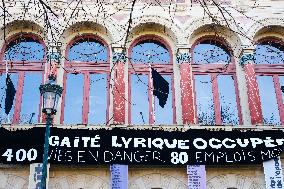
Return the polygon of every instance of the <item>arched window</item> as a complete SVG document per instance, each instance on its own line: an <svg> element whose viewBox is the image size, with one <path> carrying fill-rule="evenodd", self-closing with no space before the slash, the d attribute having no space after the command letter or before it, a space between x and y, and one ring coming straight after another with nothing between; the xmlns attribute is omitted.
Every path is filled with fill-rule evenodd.
<svg viewBox="0 0 284 189"><path fill-rule="evenodd" d="M283 105L284 79L284 71L283 67L284 63L284 43L280 39L272 38L264 38L258 42L255 51L255 70L257 77L262 110L263 122L264 124L268 124L275 125L284 124L284 109Z"/></svg>
<svg viewBox="0 0 284 189"><path fill-rule="evenodd" d="M167 44L163 39L157 36L153 35L147 35L139 38L134 41L131 46L128 54L130 55L129 64L129 99L131 107L129 109L129 123L134 124L171 124L175 123L175 108L174 104L173 81L173 67L172 56L170 48ZM151 74L151 68L155 69L169 84L169 92L167 100L165 105L163 108L159 105L159 101L156 96L153 95L153 80Z"/></svg>
<svg viewBox="0 0 284 189"><path fill-rule="evenodd" d="M109 92L107 83L109 79L109 51L105 42L97 36L91 35L83 35L75 38L68 46L66 52L67 61L65 63L65 68L66 72L64 78L64 97L62 109L61 122L68 124L106 124L108 117Z"/></svg>
<svg viewBox="0 0 284 189"><path fill-rule="evenodd" d="M40 118L40 96L39 87L43 80L43 75L45 59L45 47L42 41L37 37L31 34L22 34L11 37L5 45L2 51L1 72L0 80L3 85L5 85L6 76L5 71L5 65L7 62L8 71L13 83L16 90L16 94L14 99L13 106L8 116L5 113L4 106L5 108L5 86L1 86L1 123L8 123L10 122L24 124L29 124L38 123Z"/></svg>
<svg viewBox="0 0 284 189"><path fill-rule="evenodd" d="M233 62L232 54L225 42L215 36L210 36L199 39L192 47L192 62L195 93L196 108L198 123L204 125L236 125L241 123L241 115L240 111L236 77L235 70L235 66Z"/></svg>

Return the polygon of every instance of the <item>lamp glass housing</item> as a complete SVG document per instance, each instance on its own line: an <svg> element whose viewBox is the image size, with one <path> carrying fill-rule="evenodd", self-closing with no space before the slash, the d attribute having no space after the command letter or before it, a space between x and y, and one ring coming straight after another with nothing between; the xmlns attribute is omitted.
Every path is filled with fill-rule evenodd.
<svg viewBox="0 0 284 189"><path fill-rule="evenodd" d="M58 85L57 85L52 82L50 82L46 84L40 86L40 91L43 99L43 107L42 112L46 114L56 114L57 110L57 107L59 99L62 93L62 88Z"/></svg>

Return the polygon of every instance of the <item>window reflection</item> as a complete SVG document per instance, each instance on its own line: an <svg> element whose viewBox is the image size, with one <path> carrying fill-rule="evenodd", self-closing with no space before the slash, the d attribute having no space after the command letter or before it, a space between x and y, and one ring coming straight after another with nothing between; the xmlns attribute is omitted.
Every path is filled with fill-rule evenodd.
<svg viewBox="0 0 284 189"><path fill-rule="evenodd" d="M266 124L274 125L275 124L279 125L280 124L280 120L278 107L277 103L275 90L272 76L257 76L257 80L258 84L260 97L262 110L263 119L263 123Z"/></svg>
<svg viewBox="0 0 284 189"><path fill-rule="evenodd" d="M198 123L204 125L214 125L215 123L215 119L214 106L212 90L211 76L209 75L196 75L194 76L195 84L195 88L196 102L198 118Z"/></svg>
<svg viewBox="0 0 284 189"><path fill-rule="evenodd" d="M93 38L86 38L76 41L70 48L68 54L68 61L78 61L87 62L106 63L107 61L107 49L102 43L97 40Z"/></svg>
<svg viewBox="0 0 284 189"><path fill-rule="evenodd" d="M207 64L216 63L223 64L230 63L230 54L226 47L223 45L217 42L209 40L205 40L195 46L193 52L193 62L196 64Z"/></svg>
<svg viewBox="0 0 284 189"><path fill-rule="evenodd" d="M91 74L90 77L90 89L89 104L88 123L93 124L105 124L107 120L106 121L107 99L107 74Z"/></svg>
<svg viewBox="0 0 284 189"><path fill-rule="evenodd" d="M5 53L5 57L4 58L5 60L16 61L42 61L44 58L44 52L45 54L44 48L40 42L28 37L26 38L21 37L9 43Z"/></svg>
<svg viewBox="0 0 284 189"><path fill-rule="evenodd" d="M42 78L42 74L38 73L26 72L25 75L23 92L20 119L20 124L30 124L37 123L39 118L40 102L40 92L38 89L41 83Z"/></svg>
<svg viewBox="0 0 284 189"><path fill-rule="evenodd" d="M162 64L166 64L170 63L170 56L169 52L164 44L160 43L159 41L153 40L145 40L140 42L134 47L133 47L131 55L131 62L133 63L148 64L146 63Z"/></svg>
<svg viewBox="0 0 284 189"><path fill-rule="evenodd" d="M108 57L108 48L103 41L95 36L84 35L75 40L68 49L68 55L67 62L65 65L69 71L67 75L67 79L65 88L66 92L63 122L69 124L105 124L109 121L107 119L108 109L107 105L109 96L108 91L108 83L107 79L109 71ZM99 64L107 64L103 66ZM94 65L94 63L99 65Z"/></svg>
<svg viewBox="0 0 284 189"><path fill-rule="evenodd" d="M173 115L173 111L172 104L173 104L172 99L172 95L171 76L167 75L162 75L162 76L169 84L169 93L167 101L163 109L159 104L159 100L155 95L155 124L172 124L173 122L173 118L172 120Z"/></svg>
<svg viewBox="0 0 284 189"><path fill-rule="evenodd" d="M131 123L134 124L149 124L149 109L148 90L148 75L136 75L132 74L131 77Z"/></svg>
<svg viewBox="0 0 284 189"><path fill-rule="evenodd" d="M239 124L238 111L237 104L236 95L233 76L227 75L219 75L217 79L218 79L218 88L221 114L222 124L227 125L235 125Z"/></svg>
<svg viewBox="0 0 284 189"><path fill-rule="evenodd" d="M171 124L175 121L173 114L174 114L173 103L172 71L168 71L172 68L170 53L166 45L155 38L149 38L151 39L142 40L135 45L131 50L131 55L130 62L131 64L130 69L135 69L131 73L130 78L131 76L131 120L130 120L132 124ZM149 79L153 76L149 76L150 72L150 67L147 65L150 64L169 84L169 94L164 108L160 107L159 103L159 99L151 93L149 93L152 83ZM164 68L167 68L162 74L160 70L155 68L155 64L170 64ZM136 75L136 70L139 70L139 75ZM146 64L146 67L140 64Z"/></svg>
<svg viewBox="0 0 284 189"><path fill-rule="evenodd" d="M83 74L69 74L67 75L66 86L65 106L64 109L64 123L67 124L77 124L82 123L82 116L83 96Z"/></svg>
<svg viewBox="0 0 284 189"><path fill-rule="evenodd" d="M0 122L1 124L6 123L12 123L13 118L14 110L16 99L16 95L15 95L13 104L12 109L11 109L9 114L7 115L6 116L5 109L5 104L6 88L6 84L5 86L6 80L6 74L4 73L3 72L0 76L0 81L1 85L0 92ZM16 89L17 89L18 75L17 73L10 73L10 77L12 81L15 88Z"/></svg>
<svg viewBox="0 0 284 189"><path fill-rule="evenodd" d="M15 38L7 44L4 55L3 59L7 61L9 72L16 72L11 74L11 78L16 90L16 94L13 105L12 109L8 117L1 113L2 121L0 122L12 122L12 118L16 123L25 124L33 124L39 122L40 112L40 93L38 89L39 86L42 82L43 75L42 73L44 68L43 63L45 55L45 50L43 44L38 40L32 37L22 34ZM4 73L1 76L1 83L5 84ZM1 102L1 107L5 108L4 107L5 99ZM14 70L14 63L17 64L17 71ZM13 112L15 107L21 111L17 112ZM28 62L30 66L26 66L25 62ZM16 97L21 98L16 101ZM32 71L37 70L39 71ZM17 87L22 86L24 87Z"/></svg>
<svg viewBox="0 0 284 189"><path fill-rule="evenodd" d="M256 57L255 63L258 64L284 64L284 46L279 43L270 41L268 42L264 42L260 44L257 45L255 52L255 59Z"/></svg>

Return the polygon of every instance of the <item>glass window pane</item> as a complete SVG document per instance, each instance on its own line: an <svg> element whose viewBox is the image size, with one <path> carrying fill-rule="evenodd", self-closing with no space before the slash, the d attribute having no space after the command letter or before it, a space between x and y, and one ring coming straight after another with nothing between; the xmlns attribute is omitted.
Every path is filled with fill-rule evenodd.
<svg viewBox="0 0 284 189"><path fill-rule="evenodd" d="M72 74L67 74L66 89L65 103L64 112L64 123L67 124L78 124L82 123L82 115L83 97L83 90L84 78L83 74L76 74L78 75Z"/></svg>
<svg viewBox="0 0 284 189"><path fill-rule="evenodd" d="M44 49L44 48L41 43L30 38L19 38L9 43L8 47L5 52L5 58L6 60L19 61L43 61L45 52Z"/></svg>
<svg viewBox="0 0 284 189"><path fill-rule="evenodd" d="M145 124L149 124L149 110L148 91L148 75L131 75L131 123L134 124Z"/></svg>
<svg viewBox="0 0 284 189"><path fill-rule="evenodd" d="M0 123L11 123L13 118L15 102L16 98L16 93L15 95L13 105L11 110L10 111L9 115L6 115L5 110L5 106L6 88L6 74L4 73L3 72L0 76L0 111ZM11 79L16 90L17 90L18 74L16 73L11 73L10 76Z"/></svg>
<svg viewBox="0 0 284 189"><path fill-rule="evenodd" d="M205 64L216 63L223 64L230 63L230 55L228 51L225 46L217 42L207 40L209 41L204 41L194 47L193 56L193 62L197 64Z"/></svg>
<svg viewBox="0 0 284 189"><path fill-rule="evenodd" d="M106 63L107 61L107 48L100 42L92 38L86 38L75 42L70 48L68 54L68 60L71 61L75 61L94 62L101 62Z"/></svg>
<svg viewBox="0 0 284 189"><path fill-rule="evenodd" d="M165 64L170 63L170 55L165 45L164 45L158 41L152 40L147 40L139 43L132 49L131 60L132 63L138 63L145 64L152 63Z"/></svg>
<svg viewBox="0 0 284 189"><path fill-rule="evenodd" d="M39 114L40 106L40 94L39 87L42 82L42 73L32 73L26 72L25 74L22 101L20 117L20 123L23 124L29 124L38 123Z"/></svg>
<svg viewBox="0 0 284 189"><path fill-rule="evenodd" d="M218 87L219 97L221 112L222 123L225 125L235 125L239 124L238 111L236 97L234 82L234 80L233 76L227 75L219 75L218 78Z"/></svg>
<svg viewBox="0 0 284 189"><path fill-rule="evenodd" d="M265 42L265 43L257 45L255 53L255 59L256 57L255 63L258 64L284 64L284 47L279 44L280 43L270 42Z"/></svg>
<svg viewBox="0 0 284 189"><path fill-rule="evenodd" d="M105 74L91 74L90 77L90 91L89 102L89 106L88 123L91 124L102 124L106 123L107 100L107 75Z"/></svg>
<svg viewBox="0 0 284 189"><path fill-rule="evenodd" d="M169 92L167 101L163 109L159 104L159 100L155 95L155 124L173 124L173 116L172 99L171 76L167 75L162 75L162 76L169 84Z"/></svg>
<svg viewBox="0 0 284 189"><path fill-rule="evenodd" d="M196 98L198 122L199 124L208 125L214 125L215 123L215 119L214 106L212 90L211 76L209 75L196 75L194 76L195 84L195 92Z"/></svg>
<svg viewBox="0 0 284 189"><path fill-rule="evenodd" d="M263 119L263 123L266 124L280 124L280 120L278 108L274 86L273 80L272 76L257 76L258 85L259 89L261 103Z"/></svg>

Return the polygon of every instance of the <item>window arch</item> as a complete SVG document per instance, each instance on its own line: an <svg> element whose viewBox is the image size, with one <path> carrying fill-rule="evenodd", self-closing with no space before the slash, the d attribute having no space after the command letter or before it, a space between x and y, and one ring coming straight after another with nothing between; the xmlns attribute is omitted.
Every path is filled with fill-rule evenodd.
<svg viewBox="0 0 284 189"><path fill-rule="evenodd" d="M5 72L5 64L7 63L9 73L13 83L16 90L16 94L14 99L13 106L8 116L6 115L4 110L5 96L5 87L1 88L1 123L10 123L29 124L38 123L40 120L40 106L41 102L40 97L40 93L38 89L43 80L44 71L45 55L45 46L41 38L33 34L29 33L21 33L13 36L8 39L6 44L3 46L1 56L2 59L1 64L1 70L0 68L1 75L0 77L1 83L5 84L6 75Z"/></svg>
<svg viewBox="0 0 284 189"><path fill-rule="evenodd" d="M234 60L230 49L224 39L213 36L206 36L197 40L191 49L192 59L192 63L195 97L197 123L204 125L239 125L242 121L241 116L239 99L237 87L237 83Z"/></svg>
<svg viewBox="0 0 284 189"><path fill-rule="evenodd" d="M282 39L271 37L267 37L260 40L256 43L255 56L255 70L257 78L258 85L262 111L263 124L270 124L275 125L284 124L284 109L283 105L284 85L284 71L283 67L284 63L284 43Z"/></svg>
<svg viewBox="0 0 284 189"><path fill-rule="evenodd" d="M109 95L109 87L107 84L109 80L109 71L110 67L109 60L109 50L108 46L104 40L97 36L89 34L84 34L76 37L69 43L66 49L65 73L64 76L64 88L62 106L61 123L70 124L106 124L108 119Z"/></svg>
<svg viewBox="0 0 284 189"><path fill-rule="evenodd" d="M172 124L176 122L175 113L174 97L173 64L171 47L161 37L154 35L146 35L139 37L133 42L128 51L129 57L129 99L130 103L129 114L129 123L134 124ZM158 72L169 84L169 92L166 104L164 108L160 107L158 99L153 94L153 90L152 77L150 73L150 66Z"/></svg>

